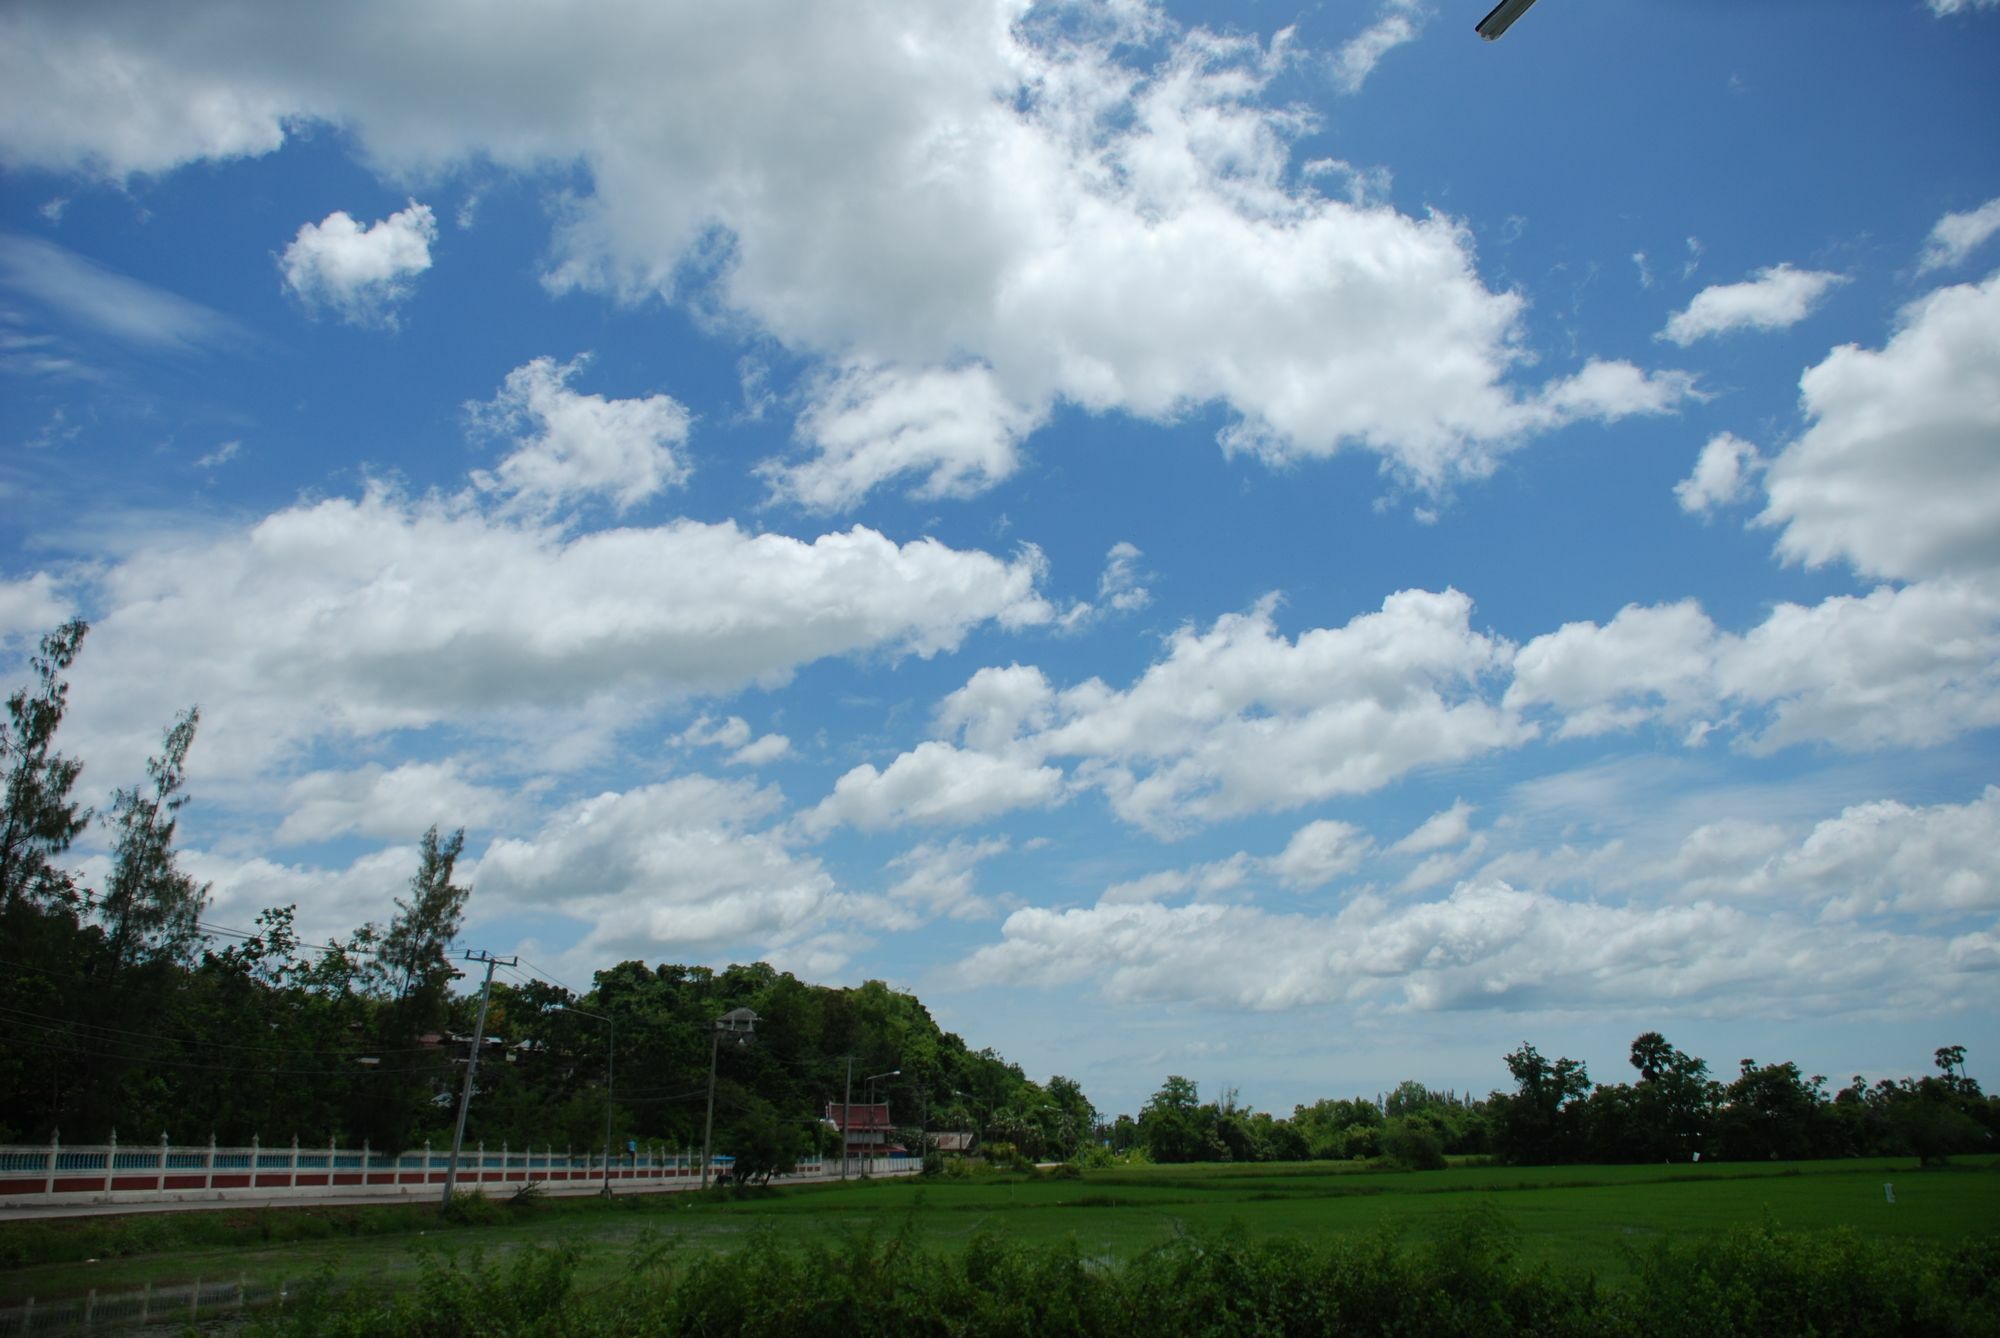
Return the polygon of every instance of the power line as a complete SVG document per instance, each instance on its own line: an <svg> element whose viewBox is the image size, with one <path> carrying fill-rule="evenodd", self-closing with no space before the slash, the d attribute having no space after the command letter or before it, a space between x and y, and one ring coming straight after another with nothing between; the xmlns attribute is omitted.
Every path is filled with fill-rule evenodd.
<svg viewBox="0 0 2000 1338"><path fill-rule="evenodd" d="M297 1046L260 1045L236 1042L214 1041L168 1035L163 1033L132 1030L72 1017L41 1013L0 1002L0 1012L22 1018L152 1042L264 1053L297 1054ZM359 1053L380 1055L423 1053L437 1048L429 1045L386 1049L368 1047Z"/></svg>

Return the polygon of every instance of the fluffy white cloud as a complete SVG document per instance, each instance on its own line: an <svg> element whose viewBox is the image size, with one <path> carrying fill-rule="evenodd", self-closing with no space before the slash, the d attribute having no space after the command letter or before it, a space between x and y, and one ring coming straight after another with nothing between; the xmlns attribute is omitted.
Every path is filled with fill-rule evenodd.
<svg viewBox="0 0 2000 1338"><path fill-rule="evenodd" d="M840 777L830 795L802 819L807 830L821 832L844 823L867 831L911 824L963 824L979 822L1022 807L1046 807L1060 802L1066 793L1063 772L1017 755L995 755L931 740L896 758L885 771L863 763Z"/></svg>
<svg viewBox="0 0 2000 1338"><path fill-rule="evenodd" d="M691 418L685 407L667 395L615 400L574 392L567 384L587 363L587 355L564 365L542 356L512 371L494 401L466 406L475 428L495 436L514 435L514 448L493 471L473 474L475 487L505 495L528 510L546 510L583 497L605 496L620 513L686 481L691 469L675 450L687 440Z"/></svg>
<svg viewBox="0 0 2000 1338"><path fill-rule="evenodd" d="M1666 606L1627 606L1609 624L1571 623L1520 648L1505 705L1521 711L1548 704L1562 715L1561 736L1594 735L1656 720L1688 727L1691 742L1724 727L1734 730L1738 746L1757 753L1801 743L1828 743L1852 750L1925 746L2000 722L2000 597L1977 586L1953 582L1930 582L1908 587L1878 589L1863 597L1833 597L1814 606L1779 603L1763 622L1741 635L1722 633L1693 600Z"/></svg>
<svg viewBox="0 0 2000 1338"><path fill-rule="evenodd" d="M1705 338L1745 329L1767 331L1787 328L1805 318L1832 288L1847 281L1845 276L1833 272L1797 270L1787 263L1759 270L1753 279L1735 284L1710 286L1697 294L1686 309L1673 314L1659 337L1684 346Z"/></svg>
<svg viewBox="0 0 2000 1338"><path fill-rule="evenodd" d="M1660 908L1571 901L1494 882L1471 882L1441 899L1411 904L1358 896L1335 915L1273 914L1251 906L1202 902L1170 907L1153 902L1017 911L1004 922L1000 941L976 950L959 968L972 983L1056 986L1089 981L1113 1001L1190 1002L1252 1010L1282 1010L1334 1003L1423 1011L1495 1008L1589 1008L1643 1006L1655 1012L1803 1015L1909 1013L1964 1004L1969 978L1944 966L1945 943L1915 934L1863 933L1707 902Z"/></svg>
<svg viewBox="0 0 2000 1338"><path fill-rule="evenodd" d="M804 461L767 461L760 468L774 495L822 512L850 508L878 484L908 473L924 475L911 494L920 498L961 497L975 493L1011 475L1018 465L1017 442L1036 426L1040 414L1010 401L988 367L921 369L852 367L820 384L797 428L814 453Z"/></svg>
<svg viewBox="0 0 2000 1338"><path fill-rule="evenodd" d="M1460 798L1449 808L1434 814L1390 848L1394 853L1419 854L1464 845L1470 836L1470 818L1475 808Z"/></svg>
<svg viewBox="0 0 2000 1338"><path fill-rule="evenodd" d="M1418 37L1428 16L1419 0L1385 0L1375 22L1341 47L1332 60L1333 76L1338 87L1350 94L1358 92L1380 61L1389 51Z"/></svg>
<svg viewBox="0 0 2000 1338"><path fill-rule="evenodd" d="M467 43L465 24L415 24L390 0L249 12L229 3L71 5L25 0L0 17L0 161L120 176L276 148L297 119L337 122L385 177L427 180L466 162L582 173L558 223L549 283L640 299L659 294L746 322L831 372L799 428L816 457L773 467L777 493L815 507L839 506L885 480L914 473L920 494L950 495L986 486L1013 468L1017 440L1056 402L1165 420L1214 404L1233 416L1224 444L1279 461L1365 448L1425 487L1484 472L1517 440L1572 417L1631 411L1632 386L1607 402L1595 375L1521 387L1523 298L1480 281L1467 231L1453 218L1322 196L1293 170L1291 148L1311 119L1269 97L1272 82L1299 58L1287 32L1268 43L1177 26L1146 5L1103 2L1031 16L1020 0L932 0L860 11L766 0L718 9L637 1L525 9ZM354 268L310 270L329 301L409 272L420 230L403 214L404 261L377 260L385 236L330 220L310 233L322 251L354 255Z"/></svg>
<svg viewBox="0 0 2000 1338"><path fill-rule="evenodd" d="M1760 522L1781 528L1777 549L1785 558L1815 566L1842 558L1864 575L1904 579L2000 572L2000 387L2000 274L1980 284L1940 288L1907 307L1893 336L1880 351L1842 345L1801 377L1802 405L1811 425L1772 460L1765 481L1768 502Z"/></svg>
<svg viewBox="0 0 2000 1338"><path fill-rule="evenodd" d="M1626 606L1605 626L1586 621L1573 623L1529 641L1514 658L1514 676L1504 700L1515 711L1546 703L1562 711L1561 737L1588 736L1635 725L1660 714L1676 715L1713 701L1717 630L1694 600L1664 606Z"/></svg>
<svg viewBox="0 0 2000 1338"><path fill-rule="evenodd" d="M1358 827L1342 821L1323 819L1306 824L1294 832L1283 851L1265 861L1265 866L1287 887L1302 890L1315 889L1357 869L1373 848L1372 839Z"/></svg>
<svg viewBox="0 0 2000 1338"><path fill-rule="evenodd" d="M923 843L890 861L889 867L903 874L884 896L888 905L903 912L879 924L883 928L912 928L941 916L959 920L984 918L992 913L991 904L974 890L979 865L1010 850L1010 842L1001 836L974 841L955 838L942 844Z"/></svg>
<svg viewBox="0 0 2000 1338"><path fill-rule="evenodd" d="M1919 264L1919 272L1924 273L1958 264L2000 230L2000 198L1996 198L1972 210L1947 214L1941 217L1928 236Z"/></svg>
<svg viewBox="0 0 2000 1338"><path fill-rule="evenodd" d="M1122 818L1155 831L1257 811L1279 811L1337 795L1369 792L1423 766L1456 761L1521 742L1533 733L1481 695L1484 676L1504 666L1511 647L1470 628L1471 600L1458 592L1401 591L1342 627L1308 630L1291 641L1277 631L1272 603L1220 619L1205 633L1186 627L1171 637L1167 654L1123 692L1093 680L1062 693L1058 721L1035 742L1045 753L1081 758L1080 777L1103 789Z"/></svg>
<svg viewBox="0 0 2000 1338"><path fill-rule="evenodd" d="M1753 476L1764 464L1756 446L1724 431L1714 437L1703 447L1691 476L1676 484L1674 491L1683 510L1693 514L1703 513L1744 500L1750 493Z"/></svg>
<svg viewBox="0 0 2000 1338"><path fill-rule="evenodd" d="M716 747L727 751L727 764L742 766L758 766L788 755L792 749L787 736L773 733L755 737L748 723L740 717L731 716L719 722L704 714L670 741L684 747Z"/></svg>
<svg viewBox="0 0 2000 1338"><path fill-rule="evenodd" d="M1992 8L2000 4L2000 0L1927 0L1932 12L1939 17L1977 8Z"/></svg>
<svg viewBox="0 0 2000 1338"><path fill-rule="evenodd" d="M984 669L940 707L938 724L945 733L963 730L968 749L933 740L900 757L885 774L863 766L842 780L854 793L829 797L830 815L879 792L901 768L899 791L912 803L938 804L951 790L932 792L923 783L936 772L980 776L981 815L997 814L1000 801L1042 802L1061 774L1043 763L1075 758L1074 783L1102 790L1121 818L1157 834L1253 812L1286 810L1333 796L1371 792L1420 767L1454 762L1526 741L1535 731L1485 698L1486 680L1506 667L1512 647L1470 627L1471 600L1459 592L1403 591L1342 627L1311 629L1290 640L1275 627L1275 599L1219 620L1206 632L1184 627L1170 638L1165 656L1123 691L1093 679L1057 693L1038 668Z"/></svg>
<svg viewBox="0 0 2000 1338"><path fill-rule="evenodd" d="M1078 602L1063 612L1059 621L1060 627L1067 631L1081 630L1112 614L1136 612L1152 603L1152 594L1143 582L1147 578L1138 565L1143 552L1131 543L1120 541L1109 550L1098 584L1095 602Z"/></svg>
<svg viewBox="0 0 2000 1338"><path fill-rule="evenodd" d="M531 837L497 840L481 854L473 871L485 915L503 909L557 912L589 928L569 957L594 968L622 959L685 960L732 948L753 950L795 942L826 926L842 909L835 883L816 860L795 855L765 824L784 808L775 789L690 775L632 791L606 793L571 805L554 815Z"/></svg>
<svg viewBox="0 0 2000 1338"><path fill-rule="evenodd" d="M1950 582L1931 582L1898 589L1880 588L1863 597L1837 597L1811 607L1780 603L1756 629L1719 645L1717 684L1726 699L1764 707L1769 721L1743 741L1751 751L1768 752L1791 744L1825 742L1853 750L1929 746L2000 722L2000 596L1987 589Z"/></svg>
<svg viewBox="0 0 2000 1338"><path fill-rule="evenodd" d="M1159 902L1191 896L1200 901L1229 900L1230 894L1245 889L1255 865L1247 854L1240 852L1228 858L1182 869L1163 870L1109 885L1098 898L1101 905Z"/></svg>
<svg viewBox="0 0 2000 1338"><path fill-rule="evenodd" d="M1793 840L1778 826L1733 820L1696 829L1659 875L1674 883L1684 895L1786 903L1816 912L1825 921L1898 914L1949 918L2000 913L2000 787L1989 787L1971 803L1913 806L1888 799L1850 806L1836 816L1818 822L1802 840Z"/></svg>
<svg viewBox="0 0 2000 1338"><path fill-rule="evenodd" d="M531 746L539 764L561 765L673 698L780 683L809 661L859 652L927 656L955 647L976 624L1045 624L1052 612L1035 590L1041 563L1030 554L1012 562L926 540L899 545L864 527L807 541L690 521L573 535L544 525L496 518L457 500L410 500L376 489L357 499L331 499L283 509L249 528L146 543L98 568L87 593L100 614L74 677L73 722L104 751L106 775L132 772L173 712L191 701L206 705L195 769L205 777L253 774L310 741L341 742L446 722Z"/></svg>
<svg viewBox="0 0 2000 1338"><path fill-rule="evenodd" d="M431 268L430 246L438 234L435 218L429 207L412 201L409 207L364 228L344 211L336 211L319 223L305 223L279 260L286 288L310 308L329 307L352 324L395 326L395 307L409 295L411 278Z"/></svg>
<svg viewBox="0 0 2000 1338"><path fill-rule="evenodd" d="M447 830L461 826L479 827L513 807L505 794L466 779L459 763L450 760L436 763L406 763L389 769L375 763L349 771L315 771L288 784L284 802L286 815L274 838L280 845L314 841L352 833L414 840L432 824Z"/></svg>
<svg viewBox="0 0 2000 1338"><path fill-rule="evenodd" d="M414 837L409 844L372 851L339 868L281 863L262 856L243 858L200 848L182 849L181 865L198 883L207 885L210 898L202 919L224 927L251 930L255 916L263 909L296 906L294 926L304 942L325 943L331 935L344 939L365 923L385 924L395 915L395 899L406 894L412 877L418 870L419 856ZM85 873L100 887L109 862L99 857L83 862Z"/></svg>
<svg viewBox="0 0 2000 1338"><path fill-rule="evenodd" d="M71 606L54 577L47 573L39 573L22 580L0 580L0 648L18 640L25 646L32 645L70 616Z"/></svg>

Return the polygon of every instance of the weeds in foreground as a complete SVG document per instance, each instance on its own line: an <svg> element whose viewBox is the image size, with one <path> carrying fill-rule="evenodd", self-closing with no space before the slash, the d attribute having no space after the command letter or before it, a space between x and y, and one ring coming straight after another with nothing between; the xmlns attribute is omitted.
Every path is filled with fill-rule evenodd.
<svg viewBox="0 0 2000 1338"><path fill-rule="evenodd" d="M430 1255L417 1285L393 1296L341 1294L322 1284L258 1323L261 1332L291 1338L388 1333L430 1335L854 1335L1214 1335L1367 1332L1390 1334L2000 1334L2000 1237L1945 1248L1863 1238L1850 1231L1795 1233L1764 1226L1692 1242L1663 1241L1633 1255L1634 1277L1617 1289L1602 1289L1592 1277L1521 1265L1510 1221L1489 1205L1446 1216L1423 1234L1251 1241L1240 1231L1190 1233L1124 1261L1086 1257L1075 1242L1028 1247L982 1232L957 1253L918 1249L908 1225L896 1233L853 1232L790 1247L763 1233L728 1255L678 1254L655 1238L643 1235L616 1281L588 1293L575 1288L579 1251L568 1247L519 1250L497 1263L480 1256Z"/></svg>

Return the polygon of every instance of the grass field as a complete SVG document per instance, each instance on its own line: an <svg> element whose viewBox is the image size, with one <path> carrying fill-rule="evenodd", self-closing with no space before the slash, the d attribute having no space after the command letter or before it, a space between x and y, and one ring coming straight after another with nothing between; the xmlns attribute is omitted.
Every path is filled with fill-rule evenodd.
<svg viewBox="0 0 2000 1338"><path fill-rule="evenodd" d="M1515 1168L1470 1167L1418 1173L1367 1171L1340 1164L1141 1167L1091 1172L1078 1179L1000 1175L789 1188L738 1201L684 1194L543 1202L527 1209L487 1204L481 1225L444 1226L430 1208L270 1208L0 1225L0 1300L55 1297L243 1275L253 1281L302 1278L320 1271L380 1284L411 1274L426 1250L505 1252L522 1245L561 1241L586 1246L582 1277L613 1275L641 1239L697 1250L733 1250L749 1239L804 1242L859 1232L908 1233L918 1244L950 1250L984 1231L1027 1244L1072 1239L1088 1257L1122 1261L1183 1233L1236 1228L1252 1239L1282 1236L1316 1239L1385 1229L1419 1233L1438 1216L1480 1204L1495 1207L1516 1230L1520 1259L1617 1280L1627 1272L1629 1247L1664 1237L1689 1239L1768 1221L1790 1231L1849 1226L1866 1235L1951 1243L1969 1236L2000 1234L2000 1159L1986 1158L1919 1172L1908 1159L1742 1165Z"/></svg>

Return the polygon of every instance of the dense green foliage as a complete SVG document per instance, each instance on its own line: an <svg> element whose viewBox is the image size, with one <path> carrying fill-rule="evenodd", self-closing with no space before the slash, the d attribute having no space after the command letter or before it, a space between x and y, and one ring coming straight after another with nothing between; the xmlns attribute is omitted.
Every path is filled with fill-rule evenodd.
<svg viewBox="0 0 2000 1338"><path fill-rule="evenodd" d="M1912 1155L1928 1163L1958 1153L2000 1150L2000 1102L1963 1073L1964 1047L1950 1046L1936 1051L1937 1074L1913 1079L1854 1082L1829 1096L1824 1077L1804 1078L1792 1062L1764 1065L1744 1060L1738 1077L1727 1085L1710 1079L1705 1062L1674 1049L1657 1031L1636 1038L1630 1059L1640 1078L1633 1084L1593 1084L1580 1060L1545 1058L1529 1043L1505 1057L1517 1088L1480 1101L1408 1080L1382 1098L1325 1099L1296 1107L1289 1120L1244 1108L1233 1090L1203 1104L1192 1081L1171 1075L1135 1119L1121 1116L1103 1131L1112 1150L1164 1163L1383 1158L1410 1169L1436 1169L1451 1155L1489 1155L1513 1164L1733 1161Z"/></svg>
<svg viewBox="0 0 2000 1338"><path fill-rule="evenodd" d="M1804 1234L1740 1228L1717 1238L1637 1250L1628 1285L1603 1289L1592 1277L1521 1264L1506 1217L1489 1207L1451 1214L1415 1240L1388 1231L1316 1242L1295 1239L1249 1240L1240 1233L1193 1233L1120 1262L1087 1257L1075 1242L1027 1247L984 1232L950 1252L914 1249L907 1235L852 1233L791 1246L763 1238L727 1254L680 1254L657 1242L641 1243L616 1283L590 1289L577 1285L580 1250L567 1244L517 1251L504 1258L431 1256L417 1285L387 1296L315 1287L263 1323L266 1332L309 1338L337 1334L848 1334L1115 1335L1373 1332L1423 1334L1993 1334L2000 1328L2000 1239L1984 1237L1941 1250L1863 1238L1851 1232Z"/></svg>

